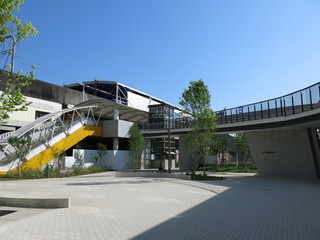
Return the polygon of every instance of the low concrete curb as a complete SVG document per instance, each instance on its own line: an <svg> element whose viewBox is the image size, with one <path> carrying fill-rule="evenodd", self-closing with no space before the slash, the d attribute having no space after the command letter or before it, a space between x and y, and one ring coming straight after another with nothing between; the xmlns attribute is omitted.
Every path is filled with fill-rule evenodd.
<svg viewBox="0 0 320 240"><path fill-rule="evenodd" d="M191 180L191 176L190 175L186 175L173 173L161 173L143 172L116 172L115 175L117 177L145 177L162 178L175 178L185 180Z"/></svg>
<svg viewBox="0 0 320 240"><path fill-rule="evenodd" d="M70 198L52 198L48 199L34 198L26 198L6 197L0 197L0 206L9 207L13 207L34 208L49 208L47 209L54 208L69 208L71 203Z"/></svg>

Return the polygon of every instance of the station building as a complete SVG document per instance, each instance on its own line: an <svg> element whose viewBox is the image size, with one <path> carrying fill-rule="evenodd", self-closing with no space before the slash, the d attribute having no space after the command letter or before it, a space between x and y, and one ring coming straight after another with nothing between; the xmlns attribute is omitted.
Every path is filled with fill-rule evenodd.
<svg viewBox="0 0 320 240"><path fill-rule="evenodd" d="M126 169L128 161L130 161L129 152L129 136L128 131L135 122L141 126L145 124L159 125L162 129L164 124L168 124L168 120L180 117L181 109L171 104L160 99L120 83L112 81L102 81L98 80L72 84L64 86L60 86L38 80L34 80L31 84L23 89L23 94L27 99L30 104L27 111L14 112L10 114L10 118L7 123L0 126L0 133L4 136L31 123L44 116L68 109L78 106L92 104L99 104L104 106L98 117L99 123L103 130L101 136L89 136L80 141L75 145L65 150L65 167L71 167L75 162L75 152L79 153L83 156L85 165L90 165L92 157L97 153L97 144L100 143L107 145L108 151L104 161L99 163L109 169L116 170ZM172 168L178 167L179 145L179 138L165 134L159 136L145 136L145 146L142 158L142 168L159 168L160 164L164 169L168 167L169 154L171 155L172 163ZM5 86L0 86L1 90Z"/></svg>

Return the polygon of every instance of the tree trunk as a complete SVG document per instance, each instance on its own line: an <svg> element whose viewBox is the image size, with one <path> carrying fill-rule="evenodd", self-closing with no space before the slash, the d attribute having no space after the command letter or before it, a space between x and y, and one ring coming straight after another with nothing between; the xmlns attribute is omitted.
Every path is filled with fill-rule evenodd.
<svg viewBox="0 0 320 240"><path fill-rule="evenodd" d="M20 180L22 177L21 164L19 159L18 166L18 170Z"/></svg>

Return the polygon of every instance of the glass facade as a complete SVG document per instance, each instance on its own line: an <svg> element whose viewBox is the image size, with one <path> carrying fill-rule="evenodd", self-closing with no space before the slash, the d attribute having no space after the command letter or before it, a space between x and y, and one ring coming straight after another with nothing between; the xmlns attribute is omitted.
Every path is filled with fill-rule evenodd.
<svg viewBox="0 0 320 240"><path fill-rule="evenodd" d="M168 137L163 137L155 138L151 139L151 152L153 160L158 160L162 161L163 160L168 159L168 154L171 153L171 158L173 161L175 155L174 154L176 149L175 146L175 142L174 138L169 138L169 132L171 128L174 128L174 121L175 117L174 108L168 105L164 104L157 105L149 105L149 123L153 129L168 129Z"/></svg>
<svg viewBox="0 0 320 240"><path fill-rule="evenodd" d="M168 159L169 149L169 138L155 138L151 139L151 148L152 160L163 160ZM171 138L170 145L170 151L172 159L172 160L176 159L174 158L175 154L175 139L173 138Z"/></svg>
<svg viewBox="0 0 320 240"><path fill-rule="evenodd" d="M166 129L173 128L175 116L174 109L173 107L164 104L161 104L157 105L150 105L149 108L149 123L152 127L154 129Z"/></svg>

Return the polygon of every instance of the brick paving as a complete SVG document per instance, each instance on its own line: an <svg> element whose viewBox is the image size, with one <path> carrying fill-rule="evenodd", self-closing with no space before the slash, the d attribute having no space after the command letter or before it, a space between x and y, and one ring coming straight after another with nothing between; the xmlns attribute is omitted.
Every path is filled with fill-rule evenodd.
<svg viewBox="0 0 320 240"><path fill-rule="evenodd" d="M18 210L14 213L0 217L0 240L21 239L25 240L48 239L178 239L213 239L226 240L230 239L259 240L316 240L320 239L320 180L310 181L275 179L256 177L251 174L228 174L226 180L212 181L193 181L164 178L116 178L112 172L93 175L67 178L1 182L0 196L11 197L71 197L71 208L65 209L31 209L0 207L0 210Z"/></svg>

